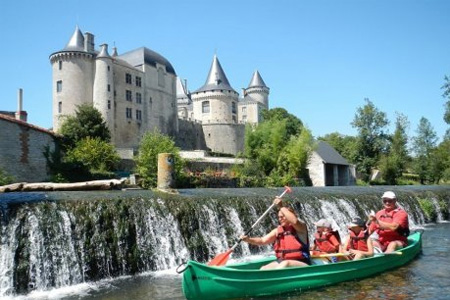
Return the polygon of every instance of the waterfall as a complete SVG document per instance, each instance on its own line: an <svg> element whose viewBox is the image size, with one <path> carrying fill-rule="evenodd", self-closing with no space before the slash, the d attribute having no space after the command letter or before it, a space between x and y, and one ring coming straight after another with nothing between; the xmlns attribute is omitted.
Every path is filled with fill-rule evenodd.
<svg viewBox="0 0 450 300"><path fill-rule="evenodd" d="M180 191L179 195L156 194L150 191L131 192L51 192L23 197L14 193L0 195L0 244L0 297L28 293L32 291L43 291L102 279L151 271L171 269L190 259L206 262L219 253L226 252L271 204L274 197L279 193L279 189L208 189ZM283 203L293 207L301 218L307 223L311 239L314 232L314 223L321 218L333 219L342 237L347 234L346 224L355 216L366 219L370 211L380 209L383 187L354 188L295 188L293 193L285 196ZM409 214L411 227L423 225L426 219L418 199L429 199L433 204L440 221L449 215L442 215L442 203L449 205L450 188L437 186L420 188L396 187L399 203ZM275 209L252 231L251 236L263 236L277 225L277 215ZM259 247L241 243L233 253L233 258L271 252L271 246Z"/></svg>

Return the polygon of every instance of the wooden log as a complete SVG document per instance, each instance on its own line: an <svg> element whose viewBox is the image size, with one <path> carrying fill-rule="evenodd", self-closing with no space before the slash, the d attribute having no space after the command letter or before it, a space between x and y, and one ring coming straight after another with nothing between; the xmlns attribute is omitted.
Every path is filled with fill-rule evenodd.
<svg viewBox="0 0 450 300"><path fill-rule="evenodd" d="M125 179L112 179L110 180L98 180L82 182L68 183L38 182L40 183L23 183L13 184L1 187L0 188L0 192L27 191L72 191L95 190L103 190L120 189L123 185L125 183Z"/></svg>
<svg viewBox="0 0 450 300"><path fill-rule="evenodd" d="M21 191L25 183L21 182L23 183L17 183L1 186L0 187L0 193L10 192L14 192Z"/></svg>

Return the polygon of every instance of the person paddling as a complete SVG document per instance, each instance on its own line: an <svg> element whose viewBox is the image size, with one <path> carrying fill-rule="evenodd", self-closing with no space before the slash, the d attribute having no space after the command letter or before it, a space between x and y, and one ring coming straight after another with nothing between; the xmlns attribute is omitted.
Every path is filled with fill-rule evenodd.
<svg viewBox="0 0 450 300"><path fill-rule="evenodd" d="M353 260L356 260L367 257L370 257L374 255L372 240L368 231L366 225L364 221L357 217L352 219L352 220L348 225L349 232L349 236L343 248L352 255L348 257Z"/></svg>
<svg viewBox="0 0 450 300"><path fill-rule="evenodd" d="M407 244L407 238L409 234L409 222L407 213L404 210L397 206L397 199L395 193L391 191L388 191L383 194L382 199L385 208L377 212L375 216L369 216L371 223L369 229L370 233L375 232L378 236L378 242L373 243L379 243L380 247L385 253L389 253L406 246Z"/></svg>
<svg viewBox="0 0 450 300"><path fill-rule="evenodd" d="M262 245L273 244L275 253L277 260L270 263L260 268L263 269L276 269L297 266L306 266L310 264L309 247L308 233L306 223L298 218L296 214L292 208L284 207L281 198L277 197L274 201L278 208L278 216L279 226L263 237L249 237L244 235L240 237L242 241L249 243L249 244L261 246Z"/></svg>

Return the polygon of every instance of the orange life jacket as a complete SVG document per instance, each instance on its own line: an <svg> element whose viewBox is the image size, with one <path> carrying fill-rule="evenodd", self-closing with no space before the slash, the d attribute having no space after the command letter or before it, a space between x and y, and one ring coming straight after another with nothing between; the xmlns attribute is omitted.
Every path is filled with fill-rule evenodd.
<svg viewBox="0 0 450 300"><path fill-rule="evenodd" d="M403 228L399 226L397 230L394 231L389 229L382 229L378 228L377 231L378 231L379 239L382 244L385 244L391 241L398 240L402 241L406 243L407 241L407 237L409 234L409 228ZM388 223L392 223L393 221L394 214L398 213L402 209L398 208L388 212L384 210L377 213L377 219L384 222Z"/></svg>
<svg viewBox="0 0 450 300"><path fill-rule="evenodd" d="M348 245L347 250L351 249L363 251L368 251L367 240L369 238L369 234L367 231L361 230L357 236L352 230L349 231L350 235L350 241Z"/></svg>
<svg viewBox="0 0 450 300"><path fill-rule="evenodd" d="M277 259L287 260L291 259L296 260L301 260L309 262L309 247L308 242L305 244L298 238L297 233L293 226L290 225L285 228L281 226L278 226L276 240L274 244L274 249Z"/></svg>
<svg viewBox="0 0 450 300"><path fill-rule="evenodd" d="M322 252L329 253L336 253L340 249L336 249L336 247L330 240L332 236L336 235L331 232L326 232L321 235L319 232L316 232L314 236L314 243L318 249Z"/></svg>

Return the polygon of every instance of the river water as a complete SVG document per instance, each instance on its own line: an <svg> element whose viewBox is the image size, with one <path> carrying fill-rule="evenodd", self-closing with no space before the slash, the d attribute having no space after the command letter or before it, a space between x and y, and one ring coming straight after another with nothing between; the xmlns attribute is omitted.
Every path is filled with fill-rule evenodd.
<svg viewBox="0 0 450 300"><path fill-rule="evenodd" d="M450 299L450 223L428 224L424 229L422 254L405 266L377 276L357 281L347 282L333 286L294 295L272 297L263 299L284 300L345 299L394 299L398 300L415 299ZM21 300L26 299L54 299L73 300L77 299L114 300L124 299L145 300L173 300L184 299L181 288L181 275L176 274L175 269L161 272L154 272L133 276L104 280L94 283L86 283L43 292L33 292L26 296L18 296L3 299Z"/></svg>

